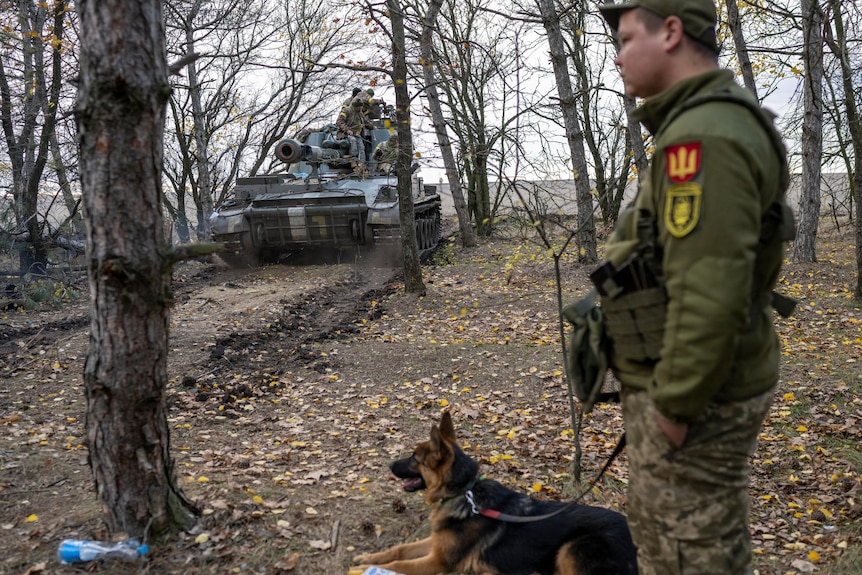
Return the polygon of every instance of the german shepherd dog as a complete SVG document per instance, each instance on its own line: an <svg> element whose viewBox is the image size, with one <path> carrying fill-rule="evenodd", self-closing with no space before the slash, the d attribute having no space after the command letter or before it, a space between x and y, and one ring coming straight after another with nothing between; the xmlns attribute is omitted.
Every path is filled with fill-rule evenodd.
<svg viewBox="0 0 862 575"><path fill-rule="evenodd" d="M407 575L432 575L470 569L474 572L506 575L633 575L637 573L636 551L624 516L611 510L572 503L536 500L508 489L496 481L479 477L479 465L458 447L450 413L444 412L438 425L432 426L430 440L418 444L411 456L391 463L389 467L395 476L404 480L403 489L409 492L425 489L425 502L433 507L430 517L431 536L418 542L397 545L381 552L356 556L353 560L365 567L374 565Z"/></svg>

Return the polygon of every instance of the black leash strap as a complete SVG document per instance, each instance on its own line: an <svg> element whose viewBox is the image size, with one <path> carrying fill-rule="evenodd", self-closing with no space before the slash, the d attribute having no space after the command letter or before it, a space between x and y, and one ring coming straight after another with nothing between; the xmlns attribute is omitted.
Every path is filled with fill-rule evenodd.
<svg viewBox="0 0 862 575"><path fill-rule="evenodd" d="M576 502L583 498L598 482L618 455L622 452L626 445L626 434L624 432L614 449L614 450L596 477L591 481L586 490L581 493L573 502Z"/></svg>
<svg viewBox="0 0 862 575"><path fill-rule="evenodd" d="M471 506L473 513L501 521L516 523L526 523L542 521L555 516L563 512L576 505L599 481L612 463L625 447L626 443L626 435L624 433L615 447L613 452L597 475L590 483L586 489L574 500L552 512L547 514L534 516L518 516L507 514L491 509L478 509L475 504L472 489L468 489L465 495L467 501Z"/></svg>

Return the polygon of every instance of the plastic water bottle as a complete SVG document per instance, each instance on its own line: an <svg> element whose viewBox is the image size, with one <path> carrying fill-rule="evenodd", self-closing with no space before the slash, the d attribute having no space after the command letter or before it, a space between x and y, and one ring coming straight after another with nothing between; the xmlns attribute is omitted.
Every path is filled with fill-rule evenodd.
<svg viewBox="0 0 862 575"><path fill-rule="evenodd" d="M124 561L131 562L148 553L149 549L148 545L142 544L137 539L128 539L118 542L107 542L84 540L65 540L60 543L57 554L59 561L64 564L87 562L103 558L120 559Z"/></svg>
<svg viewBox="0 0 862 575"><path fill-rule="evenodd" d="M354 568L349 571L348 575L354 575L355 572L359 575L401 575L401 574L381 567L371 566L366 569L360 573L358 573L359 569L358 568Z"/></svg>

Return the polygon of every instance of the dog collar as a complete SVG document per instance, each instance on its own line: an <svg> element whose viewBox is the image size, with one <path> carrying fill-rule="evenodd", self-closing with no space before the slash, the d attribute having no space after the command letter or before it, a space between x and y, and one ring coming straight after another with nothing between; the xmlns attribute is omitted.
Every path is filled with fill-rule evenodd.
<svg viewBox="0 0 862 575"><path fill-rule="evenodd" d="M478 482L483 480L485 478L482 476L476 476L471 480L465 488L465 492L464 494L467 499L471 504L473 513L475 514L478 513L474 504L473 506L473 500L472 489ZM441 505L444 505L450 501L455 499L460 496L455 496L451 497L441 500Z"/></svg>

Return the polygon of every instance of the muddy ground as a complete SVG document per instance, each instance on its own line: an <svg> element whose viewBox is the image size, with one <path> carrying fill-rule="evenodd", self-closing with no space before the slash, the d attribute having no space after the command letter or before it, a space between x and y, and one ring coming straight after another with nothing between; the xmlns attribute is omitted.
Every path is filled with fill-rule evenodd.
<svg viewBox="0 0 862 575"><path fill-rule="evenodd" d="M447 241L423 269L427 290L424 298L402 293L398 269L347 256L341 263L299 262L238 271L216 262L186 262L175 270L168 392L172 448L180 485L203 513L198 527L159 544L145 563L60 566L54 555L62 538L105 538L86 455L82 371L89 341L86 297L29 311L0 313L0 573L346 573L353 556L428 534L428 511L418 494L404 494L385 466L423 440L443 409L450 409L465 450L482 464L483 474L539 498L568 499L582 488L572 477L573 435L559 343L553 263L546 250L515 227L467 251ZM802 301L793 319L778 321L786 358L774 407L753 460L752 523L756 566L760 574L861 573L858 491L862 464L860 452L862 330L860 304L850 297L854 269L850 232L835 229L822 235L818 265L788 265L782 278L784 290ZM590 479L610 453L623 428L617 405L600 405L581 431L583 479ZM589 503L625 511L626 455L622 455L587 499ZM586 269L564 257L563 284L567 302L586 289Z"/></svg>

